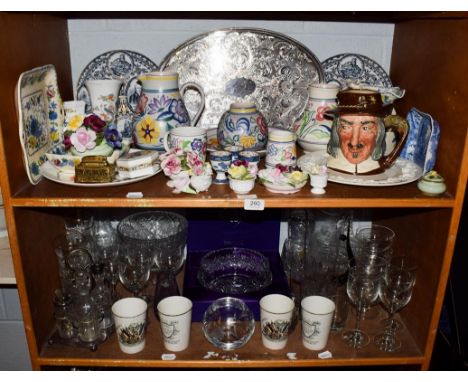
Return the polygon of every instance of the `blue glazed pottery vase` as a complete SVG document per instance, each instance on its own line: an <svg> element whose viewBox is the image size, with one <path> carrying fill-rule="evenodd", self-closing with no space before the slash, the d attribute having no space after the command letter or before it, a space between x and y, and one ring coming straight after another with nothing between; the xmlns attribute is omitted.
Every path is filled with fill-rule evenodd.
<svg viewBox="0 0 468 382"><path fill-rule="evenodd" d="M190 82L185 84L179 89L179 77L178 73L170 71L161 71L143 74L137 78L142 83L142 91L136 109L134 128L134 140L136 145L141 148L147 149L164 150L163 139L166 133L179 126L195 126L199 119L204 108L205 103L203 90L197 84ZM194 88L201 94L201 104L199 109L191 121L187 110L183 101L183 96L188 88Z"/></svg>
<svg viewBox="0 0 468 382"><path fill-rule="evenodd" d="M234 145L243 146L244 150L260 150L265 148L267 142L268 128L264 117L257 109L254 103L249 102L243 103L233 103L228 111L223 114L218 125L217 136L219 144L223 147Z"/></svg>

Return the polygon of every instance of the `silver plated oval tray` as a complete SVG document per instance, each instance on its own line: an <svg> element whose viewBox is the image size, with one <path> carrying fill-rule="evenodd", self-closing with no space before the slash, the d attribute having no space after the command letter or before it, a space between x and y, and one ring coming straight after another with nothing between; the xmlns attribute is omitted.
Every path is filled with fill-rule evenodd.
<svg viewBox="0 0 468 382"><path fill-rule="evenodd" d="M324 75L320 62L308 48L285 35L267 30L247 28L229 28L215 31L199 35L182 44L167 55L160 64L161 70L170 69L179 72L180 86L190 81L201 85L205 94L205 109L198 124L204 128L216 127L223 113L228 110L231 103L248 100L255 102L267 121L268 126L291 130L295 121L300 118L307 104L309 84L324 82ZM196 92L188 90L184 100L190 115L194 115L200 103L200 97Z"/></svg>
<svg viewBox="0 0 468 382"><path fill-rule="evenodd" d="M127 96L130 108L134 111L141 91L141 87L137 82L137 76L141 74L158 70L158 65L145 56L137 52L126 50L113 50L104 53L94 58L83 70L78 80L76 88L77 90L77 95L76 99L85 101L87 105L86 111L90 112L91 108L91 104L88 92L85 86L86 80L99 79L122 79L124 83L119 94Z"/></svg>
<svg viewBox="0 0 468 382"><path fill-rule="evenodd" d="M347 82L351 82L357 84L361 84L387 88L391 88L393 85L386 71L375 61L363 55L351 53L345 53L333 56L323 61L322 66L325 73L325 79L327 83L332 82L337 83L343 87L347 86Z"/></svg>

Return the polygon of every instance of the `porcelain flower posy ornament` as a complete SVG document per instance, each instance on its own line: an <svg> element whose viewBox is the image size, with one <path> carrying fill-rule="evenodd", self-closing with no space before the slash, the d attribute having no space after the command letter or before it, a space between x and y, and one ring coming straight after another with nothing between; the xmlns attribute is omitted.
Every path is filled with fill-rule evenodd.
<svg viewBox="0 0 468 382"><path fill-rule="evenodd" d="M249 166L249 163L247 161L238 159L233 161L228 170L228 175L230 188L237 194L246 194L251 191L254 187L258 169L257 170L257 166Z"/></svg>
<svg viewBox="0 0 468 382"><path fill-rule="evenodd" d="M174 148L160 155L161 167L165 175L170 178L166 185L172 188L174 193L186 193L195 194L201 191L206 191L211 184L212 169L210 163L202 161L198 155L194 152L185 152L180 148Z"/></svg>
<svg viewBox="0 0 468 382"><path fill-rule="evenodd" d="M96 115L92 114L87 116L76 114L66 124L63 136L63 143L65 151L69 152L76 156L84 156L95 155L110 156L116 150L122 149L122 136L119 132L114 124L106 122Z"/></svg>
<svg viewBox="0 0 468 382"><path fill-rule="evenodd" d="M269 191L279 193L293 193L298 191L306 184L308 176L307 173L297 170L293 170L289 167L278 164L272 168L267 168L259 171L258 176L261 182Z"/></svg>

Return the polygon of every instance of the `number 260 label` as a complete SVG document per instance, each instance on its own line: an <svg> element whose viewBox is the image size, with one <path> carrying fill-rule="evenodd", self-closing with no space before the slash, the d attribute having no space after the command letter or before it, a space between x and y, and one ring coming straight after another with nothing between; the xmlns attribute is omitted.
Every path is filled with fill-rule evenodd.
<svg viewBox="0 0 468 382"><path fill-rule="evenodd" d="M244 202L244 209L247 210L254 210L259 211L264 210L265 204L264 200L260 199L245 199Z"/></svg>

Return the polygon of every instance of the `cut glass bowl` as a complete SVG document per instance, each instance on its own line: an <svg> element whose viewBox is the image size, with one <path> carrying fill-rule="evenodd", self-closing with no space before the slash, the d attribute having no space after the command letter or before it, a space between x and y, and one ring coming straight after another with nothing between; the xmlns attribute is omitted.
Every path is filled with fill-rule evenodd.
<svg viewBox="0 0 468 382"><path fill-rule="evenodd" d="M233 247L234 248L225 248L208 252L201 260L200 264L200 268L197 275L198 280L202 286L211 291L232 295L236 295L260 291L270 285L272 281L272 275L268 259L264 255L257 251L249 249Z"/></svg>

